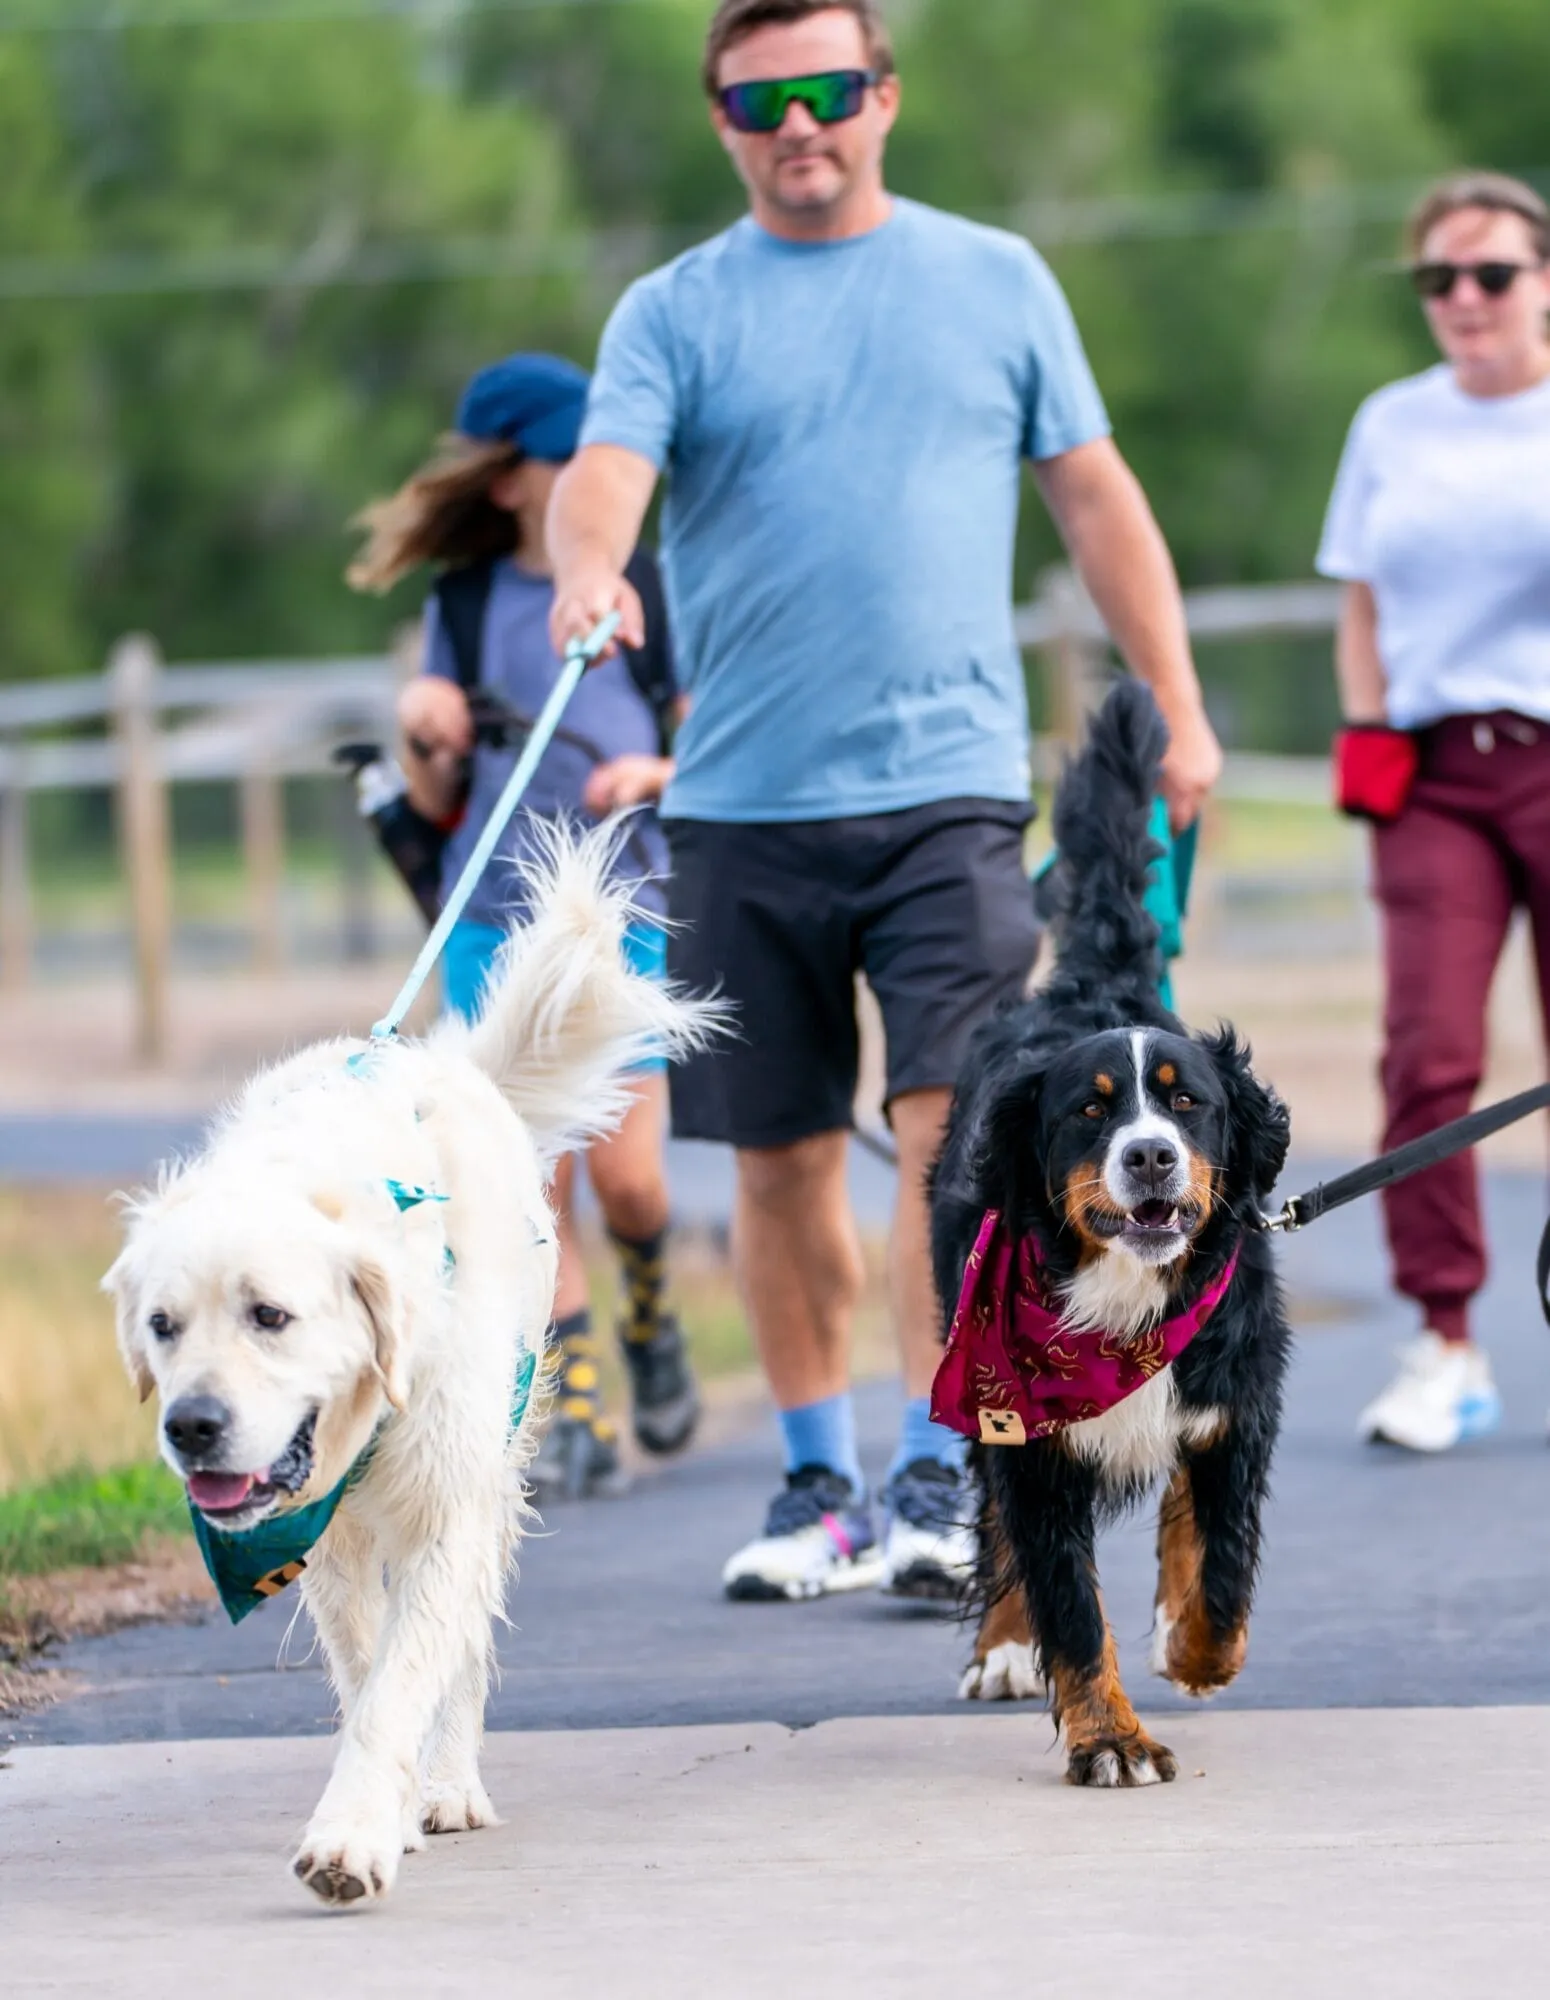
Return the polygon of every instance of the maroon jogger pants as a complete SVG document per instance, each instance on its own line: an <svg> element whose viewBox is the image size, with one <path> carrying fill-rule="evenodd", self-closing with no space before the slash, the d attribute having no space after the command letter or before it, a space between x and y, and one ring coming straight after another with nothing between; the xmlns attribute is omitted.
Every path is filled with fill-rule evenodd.
<svg viewBox="0 0 1550 2000"><path fill-rule="evenodd" d="M1468 1111L1483 1073L1488 993L1516 905L1526 906L1530 919L1542 1017L1550 1034L1550 726L1511 713L1450 718L1423 732L1421 770L1409 801L1398 821L1375 829L1375 886L1383 917L1386 980L1385 1041L1381 1072L1386 1113L1385 1148L1402 1143ZM1397 1290L1422 1305L1428 1325L1452 1340L1468 1335L1468 1303L1484 1282L1486 1261L1474 1156L1466 1152L1384 1192L1384 1212Z"/></svg>

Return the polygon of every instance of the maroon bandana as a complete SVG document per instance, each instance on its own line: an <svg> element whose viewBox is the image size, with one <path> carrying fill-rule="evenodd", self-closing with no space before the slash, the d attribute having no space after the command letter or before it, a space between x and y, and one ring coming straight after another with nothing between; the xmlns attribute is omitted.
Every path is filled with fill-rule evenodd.
<svg viewBox="0 0 1550 2000"><path fill-rule="evenodd" d="M1187 1310L1130 1337L1102 1330L1075 1331L1063 1325L1043 1282L1039 1245L1029 1236L1013 1244L997 1210L987 1210L968 1261L945 1352L933 1383L931 1418L981 1443L1019 1445L1105 1413L1174 1361L1196 1335L1227 1290L1236 1268L1237 1251L1219 1278Z"/></svg>

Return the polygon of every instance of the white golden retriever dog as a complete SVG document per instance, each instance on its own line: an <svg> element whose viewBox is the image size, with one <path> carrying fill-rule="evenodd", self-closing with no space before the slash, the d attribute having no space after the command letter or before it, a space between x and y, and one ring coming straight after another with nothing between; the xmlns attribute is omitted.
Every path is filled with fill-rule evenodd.
<svg viewBox="0 0 1550 2000"><path fill-rule="evenodd" d="M558 834L534 881L532 922L511 936L476 1024L445 1020L421 1041L320 1043L257 1075L229 1109L204 1152L129 1206L126 1246L103 1282L116 1301L120 1349L143 1398L160 1392L162 1451L206 1523L233 1547L264 1546L284 1518L345 1487L300 1579L342 1707L336 1765L293 1862L296 1875L330 1904L380 1898L426 1833L477 1828L495 1818L478 1770L493 1627L525 1510L521 1476L536 1443L531 1384L551 1313L558 1257L544 1181L558 1156L617 1121L627 1101L626 1069L652 1047L674 1055L705 1043L719 1011L631 974L619 952L629 901L607 878L614 834L607 828L580 841ZM295 1569L264 1578L258 1589L277 1590Z"/></svg>

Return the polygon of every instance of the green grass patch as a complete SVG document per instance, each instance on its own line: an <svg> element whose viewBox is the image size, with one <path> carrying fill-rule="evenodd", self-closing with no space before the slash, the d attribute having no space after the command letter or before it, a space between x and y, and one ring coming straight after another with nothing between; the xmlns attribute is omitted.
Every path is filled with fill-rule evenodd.
<svg viewBox="0 0 1550 2000"><path fill-rule="evenodd" d="M0 1577L34 1575L68 1567L103 1566L133 1559L151 1536L188 1532L188 1518L180 1483L160 1464L133 1466L106 1473L72 1472L0 1496Z"/></svg>

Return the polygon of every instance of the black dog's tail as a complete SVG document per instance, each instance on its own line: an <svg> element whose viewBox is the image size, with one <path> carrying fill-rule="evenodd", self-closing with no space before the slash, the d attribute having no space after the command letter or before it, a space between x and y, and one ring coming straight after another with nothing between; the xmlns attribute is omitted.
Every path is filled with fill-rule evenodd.
<svg viewBox="0 0 1550 2000"><path fill-rule="evenodd" d="M1054 928L1059 955L1052 987L1072 999L1106 997L1110 1002L1144 1004L1143 1018L1156 1009L1163 968L1157 923L1142 905L1150 866L1164 852L1147 830L1169 736L1150 691L1135 679L1118 681L1091 722L1086 745L1068 765L1057 788L1053 813L1054 840L1061 858L1057 868Z"/></svg>

